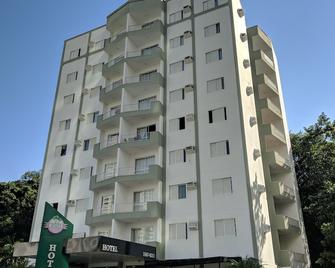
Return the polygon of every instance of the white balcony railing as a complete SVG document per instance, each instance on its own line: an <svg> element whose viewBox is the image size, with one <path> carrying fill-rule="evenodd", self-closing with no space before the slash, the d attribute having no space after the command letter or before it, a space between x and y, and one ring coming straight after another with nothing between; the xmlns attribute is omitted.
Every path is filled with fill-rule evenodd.
<svg viewBox="0 0 335 268"><path fill-rule="evenodd" d="M122 79L118 79L120 80L115 81L108 85L106 85L105 90L106 93L113 90L114 89L122 85L123 84L123 80Z"/></svg>
<svg viewBox="0 0 335 268"><path fill-rule="evenodd" d="M148 174L149 172L149 166L144 168L139 169L134 167L124 167L116 168L110 171L101 173L96 175L96 181L99 182L109 179L119 176L127 176L143 174Z"/></svg>
<svg viewBox="0 0 335 268"><path fill-rule="evenodd" d="M118 107L116 108L115 108L107 112L102 115L102 119L104 120L116 115L120 114L121 113L121 109L122 108Z"/></svg>
<svg viewBox="0 0 335 268"><path fill-rule="evenodd" d="M274 63L272 59L266 54L263 52L263 57L266 62L272 67L274 68Z"/></svg>
<svg viewBox="0 0 335 268"><path fill-rule="evenodd" d="M146 211L147 209L148 202L154 202L154 200L145 202L125 203L119 203L115 204L115 212L118 213L135 212L139 212Z"/></svg>
<svg viewBox="0 0 335 268"><path fill-rule="evenodd" d="M93 211L92 216L95 217L99 216L106 215L113 213L114 205L114 204L109 205L111 206L101 208L101 207L93 209Z"/></svg>

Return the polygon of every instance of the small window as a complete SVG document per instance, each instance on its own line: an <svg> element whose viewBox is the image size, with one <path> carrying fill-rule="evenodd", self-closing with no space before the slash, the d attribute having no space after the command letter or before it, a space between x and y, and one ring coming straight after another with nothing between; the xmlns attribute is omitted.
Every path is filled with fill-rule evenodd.
<svg viewBox="0 0 335 268"><path fill-rule="evenodd" d="M231 154L230 153L229 141L227 139L226 141L222 141L211 143L210 144L210 154L212 158L227 155Z"/></svg>
<svg viewBox="0 0 335 268"><path fill-rule="evenodd" d="M81 168L80 171L79 178L80 180L84 180L90 178L91 174L92 176L92 171L93 167L90 166L90 167Z"/></svg>
<svg viewBox="0 0 335 268"><path fill-rule="evenodd" d="M183 11L180 11L170 14L169 19L169 23L173 23L179 21L183 19Z"/></svg>
<svg viewBox="0 0 335 268"><path fill-rule="evenodd" d="M233 218L229 219L224 219L214 220L215 237L230 236L237 236L236 225L236 220Z"/></svg>
<svg viewBox="0 0 335 268"><path fill-rule="evenodd" d="M79 213L86 212L86 211L88 208L89 203L89 199L87 198L83 199L80 199L76 200L75 213Z"/></svg>
<svg viewBox="0 0 335 268"><path fill-rule="evenodd" d="M204 28L204 33L205 37L209 37L216 34L220 33L220 23L216 23L216 24L211 25Z"/></svg>
<svg viewBox="0 0 335 268"><path fill-rule="evenodd" d="M211 110L207 113L209 113L209 122L210 124L213 123L227 120L227 114L226 107L222 107L217 109Z"/></svg>
<svg viewBox="0 0 335 268"><path fill-rule="evenodd" d="M77 80L78 78L78 72L74 72L67 74L66 81L66 83L70 83Z"/></svg>
<svg viewBox="0 0 335 268"><path fill-rule="evenodd" d="M170 165L181 163L187 162L186 161L186 153L185 149L181 149L177 150L171 151L169 153L169 161Z"/></svg>
<svg viewBox="0 0 335 268"><path fill-rule="evenodd" d="M207 81L207 93L211 93L216 91L223 90L224 88L224 78L222 77L220 78L219 78Z"/></svg>
<svg viewBox="0 0 335 268"><path fill-rule="evenodd" d="M68 120L63 120L59 122L59 130L69 130L70 128L71 123L71 119L66 119Z"/></svg>
<svg viewBox="0 0 335 268"><path fill-rule="evenodd" d="M186 239L188 238L187 227L187 223L178 223L174 224L169 224L169 240L179 240Z"/></svg>
<svg viewBox="0 0 335 268"><path fill-rule="evenodd" d="M170 132L174 132L180 130L184 130L185 128L185 117L180 117L182 118L172 119L169 121L169 128Z"/></svg>
<svg viewBox="0 0 335 268"><path fill-rule="evenodd" d="M92 68L92 74L94 74L102 72L102 63L98 63L100 64L93 65Z"/></svg>
<svg viewBox="0 0 335 268"><path fill-rule="evenodd" d="M87 123L89 124L94 123L97 121L99 115L99 111L95 111L97 112L90 113L87 115L88 119Z"/></svg>
<svg viewBox="0 0 335 268"><path fill-rule="evenodd" d="M104 40L100 40L98 41L97 41L93 43L93 48L92 46L91 51L100 50L98 49L103 49L104 47Z"/></svg>
<svg viewBox="0 0 335 268"><path fill-rule="evenodd" d="M184 60L180 61L170 64L170 74L178 73L184 71L184 61L182 61Z"/></svg>
<svg viewBox="0 0 335 268"><path fill-rule="evenodd" d="M232 178L230 177L228 177L226 178L213 179L212 182L212 191L214 196L219 195L231 194L233 192L232 185Z"/></svg>
<svg viewBox="0 0 335 268"><path fill-rule="evenodd" d="M56 202L57 203L52 203L53 208L56 210L58 210L58 203Z"/></svg>
<svg viewBox="0 0 335 268"><path fill-rule="evenodd" d="M186 199L186 184L181 184L179 185L173 185L169 187L169 199L172 200Z"/></svg>
<svg viewBox="0 0 335 268"><path fill-rule="evenodd" d="M169 99L170 103L172 103L180 101L185 99L185 92L183 87L182 89L180 89L174 90L169 93Z"/></svg>
<svg viewBox="0 0 335 268"><path fill-rule="evenodd" d="M206 62L207 64L212 62L216 62L217 61L222 60L222 49L219 49L209 52L206 53Z"/></svg>
<svg viewBox="0 0 335 268"><path fill-rule="evenodd" d="M74 103L75 94L72 94L64 96L64 105L70 104Z"/></svg>
<svg viewBox="0 0 335 268"><path fill-rule="evenodd" d="M225 0L207 0L203 2L203 11L205 11L219 6L223 4Z"/></svg>
<svg viewBox="0 0 335 268"><path fill-rule="evenodd" d="M81 51L81 49L74 49L76 50L72 50L70 53L70 60L75 58L80 57Z"/></svg>
<svg viewBox="0 0 335 268"><path fill-rule="evenodd" d="M179 36L172 39L170 39L170 48L173 49L171 48L176 48L184 45L184 36L182 35L183 36Z"/></svg>
<svg viewBox="0 0 335 268"><path fill-rule="evenodd" d="M154 79L155 75L157 74L157 70L154 70L152 71L140 74L139 78L140 82L145 81L149 81L153 79Z"/></svg>
<svg viewBox="0 0 335 268"><path fill-rule="evenodd" d="M65 156L67 151L67 145L58 145L60 146L56 146L56 152L55 150L56 156Z"/></svg>
<svg viewBox="0 0 335 268"><path fill-rule="evenodd" d="M56 172L58 173L53 173L51 174L50 183L51 186L56 185L58 185L62 183L62 180L63 172Z"/></svg>
<svg viewBox="0 0 335 268"><path fill-rule="evenodd" d="M90 139L86 139L85 141L84 139L84 144L83 151L88 151L90 147Z"/></svg>

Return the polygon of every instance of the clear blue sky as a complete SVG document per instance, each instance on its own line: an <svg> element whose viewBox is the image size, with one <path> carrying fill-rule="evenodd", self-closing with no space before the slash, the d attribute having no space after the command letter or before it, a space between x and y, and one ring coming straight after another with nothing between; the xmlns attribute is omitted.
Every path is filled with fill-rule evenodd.
<svg viewBox="0 0 335 268"><path fill-rule="evenodd" d="M125 0L22 0L0 0L0 32L2 36L0 43L0 84L1 88L0 103L0 113L2 117L0 133L0 181L18 179L25 171L41 169L43 160L59 68L59 64L64 40L95 27L105 24L105 17ZM335 120L335 55L334 51L335 37L335 26L334 19L335 1L329 0L312 1L300 0L243 0L249 27L258 24L270 35L276 48L280 67L289 126L292 131L297 131L314 122L322 111Z"/></svg>

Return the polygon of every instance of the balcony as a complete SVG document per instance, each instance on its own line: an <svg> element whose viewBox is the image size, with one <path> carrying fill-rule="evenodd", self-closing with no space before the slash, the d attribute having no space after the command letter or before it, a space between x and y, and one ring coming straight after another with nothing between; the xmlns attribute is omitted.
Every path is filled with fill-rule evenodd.
<svg viewBox="0 0 335 268"><path fill-rule="evenodd" d="M97 159L103 159L111 157L116 157L117 153L118 143L107 143L103 144L100 143L96 144L95 145L93 151L93 157Z"/></svg>
<svg viewBox="0 0 335 268"><path fill-rule="evenodd" d="M305 254L301 253L294 252L286 250L280 250L279 254L278 255L278 265L281 267L288 267L305 268L305 264L307 263Z"/></svg>
<svg viewBox="0 0 335 268"><path fill-rule="evenodd" d="M122 113L122 117L128 120L140 120L154 118L160 115L163 115L163 106L161 102L159 101L151 101L145 104L133 104L125 105Z"/></svg>
<svg viewBox="0 0 335 268"><path fill-rule="evenodd" d="M270 57L265 54L263 50L259 50L255 52L254 51L254 56L256 69L256 73L257 75L264 74L268 76L273 77L275 73L275 66L273 61Z"/></svg>
<svg viewBox="0 0 335 268"><path fill-rule="evenodd" d="M274 125L272 124L267 124L265 125L261 125L260 130L261 128L261 132L264 136L265 142L267 148L273 148L279 146L285 145L286 143L284 132Z"/></svg>
<svg viewBox="0 0 335 268"><path fill-rule="evenodd" d="M85 223L87 225L101 224L102 223L110 222L114 219L119 221L131 223L132 222L137 222L140 220L146 220L162 218L163 214L162 205L159 201L151 201L150 202L140 203L121 203L115 204L115 211L109 211L105 213L100 208L96 209L87 210L86 214Z"/></svg>
<svg viewBox="0 0 335 268"><path fill-rule="evenodd" d="M138 182L146 182L161 181L163 178L163 170L161 166L157 165L150 165L147 169L143 170L136 170L133 168L120 168L111 173L102 173L91 177L90 184L90 190L93 191L101 189L108 189L114 187L115 182L118 182L126 184L130 184Z"/></svg>
<svg viewBox="0 0 335 268"><path fill-rule="evenodd" d="M257 80L259 96L260 99L267 98L278 97L278 90L276 85L267 75L263 74L257 76Z"/></svg>
<svg viewBox="0 0 335 268"><path fill-rule="evenodd" d="M270 170L272 174L278 174L291 172L291 164L288 160L283 157L278 153L274 151L270 152L267 152L266 155L266 159L270 167Z"/></svg>
<svg viewBox="0 0 335 268"><path fill-rule="evenodd" d="M121 92L123 88L129 92L134 97L142 95L148 92L153 92L159 89L159 87L163 86L163 76L159 73L153 73L145 77L140 75L126 77L123 83L122 79L115 81L101 90L100 95L100 102L108 103L116 99L121 99Z"/></svg>
<svg viewBox="0 0 335 268"><path fill-rule="evenodd" d="M156 20L139 25L131 25L126 28L121 29L116 33L111 36L111 38L105 41L105 51L111 55L113 48L127 36L135 43L139 46L144 44L149 43L155 40L159 40L161 34L164 33L164 26L161 20Z"/></svg>
<svg viewBox="0 0 335 268"><path fill-rule="evenodd" d="M108 79L111 79L117 75L117 76L121 76L123 72L123 64L125 59L125 55L123 52L122 54L114 58L107 63L103 64L102 73L103 76Z"/></svg>
<svg viewBox="0 0 335 268"><path fill-rule="evenodd" d="M283 182L277 181L271 183L271 192L276 202L279 203L294 202L295 200L295 192L293 188L289 186L285 183Z"/></svg>
<svg viewBox="0 0 335 268"><path fill-rule="evenodd" d="M114 127L119 127L120 118L121 114L120 112L120 108L116 108L116 109L111 110L106 113L103 114L98 116L97 123L96 127L101 130L104 129Z"/></svg>
<svg viewBox="0 0 335 268"><path fill-rule="evenodd" d="M300 229L300 225L299 221L290 217L281 215L277 215L275 218L276 226L279 232L282 233L297 233L299 234L301 230Z"/></svg>
<svg viewBox="0 0 335 268"><path fill-rule="evenodd" d="M163 136L160 132L148 132L144 135L138 135L122 136L120 140L119 147L121 149L128 153L139 153L143 151L144 150L152 150L164 145L164 141Z"/></svg>
<svg viewBox="0 0 335 268"><path fill-rule="evenodd" d="M280 120L282 120L282 115L281 110L274 102L269 99L263 99L259 101L259 107L261 110L262 119L262 123L264 124Z"/></svg>
<svg viewBox="0 0 335 268"><path fill-rule="evenodd" d="M247 29L248 36L252 38L253 49L256 51L257 50L261 49L261 50L269 52L272 51L272 42L271 40L262 29L257 26L252 27Z"/></svg>

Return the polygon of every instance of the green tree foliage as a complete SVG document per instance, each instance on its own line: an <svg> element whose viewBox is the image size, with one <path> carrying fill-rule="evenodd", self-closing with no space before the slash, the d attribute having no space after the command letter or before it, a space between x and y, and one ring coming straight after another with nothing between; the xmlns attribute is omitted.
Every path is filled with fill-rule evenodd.
<svg viewBox="0 0 335 268"><path fill-rule="evenodd" d="M306 231L309 244L310 254L313 267L335 267L335 122L330 120L325 114L321 114L315 124L304 129L304 131L296 134L291 134L292 147L302 206Z"/></svg>
<svg viewBox="0 0 335 268"><path fill-rule="evenodd" d="M13 246L15 242L24 241L28 241L32 222L34 209L38 188L38 184L40 176L40 172L26 172L21 178L20 180L11 182L1 182L0 185L0 268L5 267L26 267L26 261L21 258L14 259L12 256L13 252Z"/></svg>

